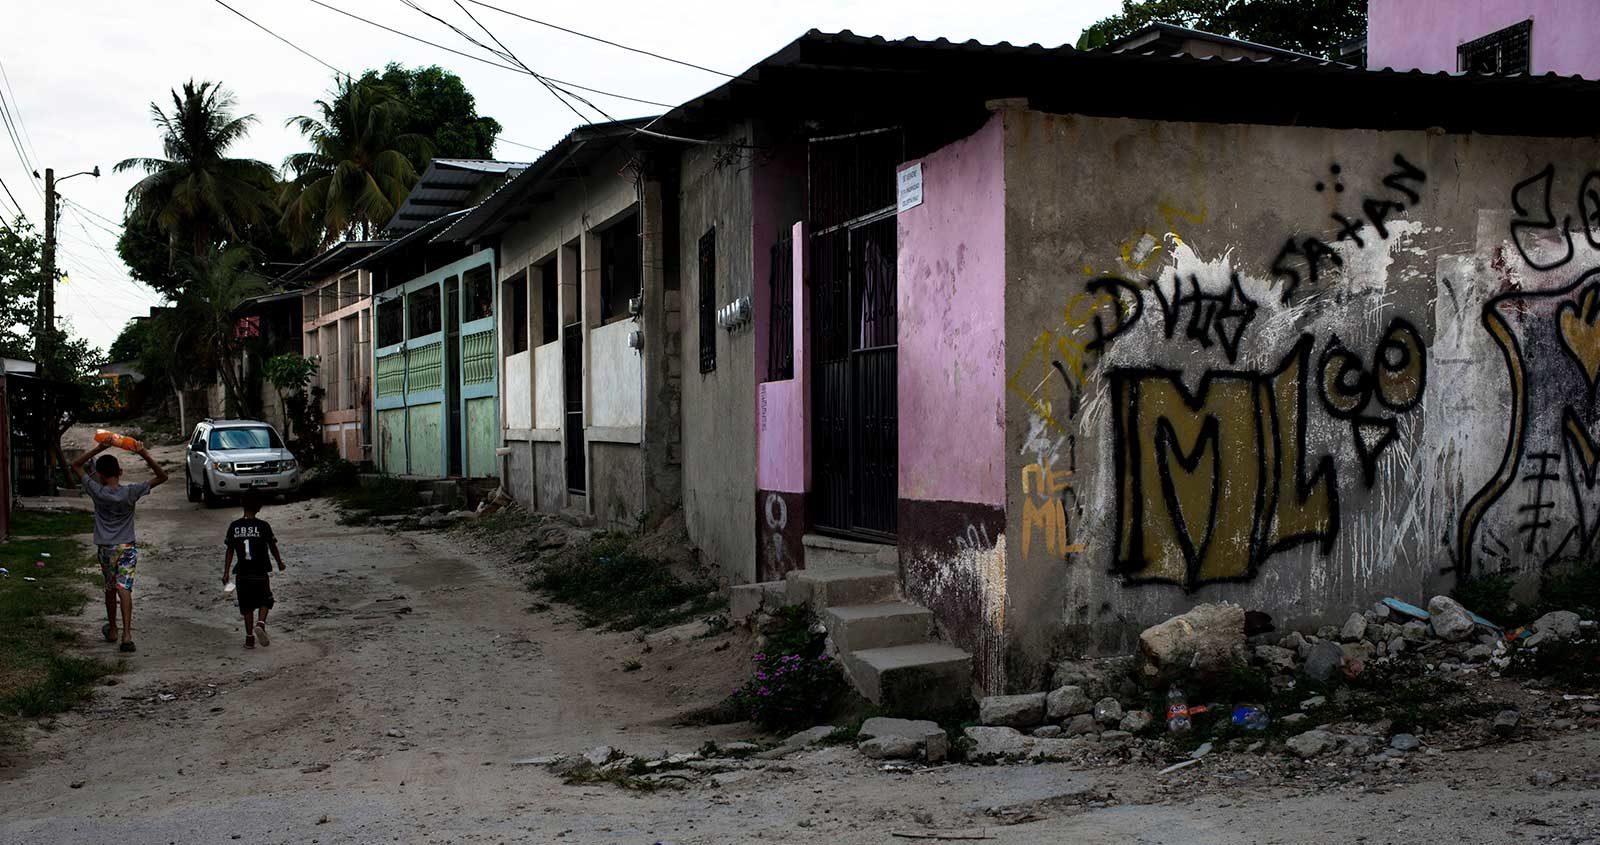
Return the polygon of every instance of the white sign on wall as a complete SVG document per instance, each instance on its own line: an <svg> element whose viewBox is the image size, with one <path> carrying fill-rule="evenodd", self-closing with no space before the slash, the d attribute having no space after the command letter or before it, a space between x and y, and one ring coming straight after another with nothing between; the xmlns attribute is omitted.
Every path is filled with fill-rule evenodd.
<svg viewBox="0 0 1600 845"><path fill-rule="evenodd" d="M898 172L898 212L904 212L923 203L923 177L922 164L919 162Z"/></svg>

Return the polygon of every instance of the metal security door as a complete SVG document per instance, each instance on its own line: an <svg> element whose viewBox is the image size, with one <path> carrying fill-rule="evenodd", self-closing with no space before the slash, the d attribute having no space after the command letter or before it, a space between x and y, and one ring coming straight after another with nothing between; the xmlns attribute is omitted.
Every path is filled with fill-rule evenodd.
<svg viewBox="0 0 1600 845"><path fill-rule="evenodd" d="M816 497L816 527L823 531L875 539L895 537L898 490L897 343L896 273L897 233L894 206L895 171L904 151L899 130L880 130L812 141L808 169L809 215L813 233L809 250L815 317L813 321L813 475Z"/></svg>
<svg viewBox="0 0 1600 845"><path fill-rule="evenodd" d="M564 395L565 401L565 456L567 484L570 493L581 495L586 493L585 443L583 397L583 325L581 321L564 326L563 333Z"/></svg>

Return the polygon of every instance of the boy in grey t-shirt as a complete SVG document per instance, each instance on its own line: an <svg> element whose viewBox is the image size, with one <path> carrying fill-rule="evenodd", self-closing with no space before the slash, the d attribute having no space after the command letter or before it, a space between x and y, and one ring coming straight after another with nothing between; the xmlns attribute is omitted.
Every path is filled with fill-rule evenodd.
<svg viewBox="0 0 1600 845"><path fill-rule="evenodd" d="M168 475L154 460L147 449L140 448L137 453L154 473L151 482L121 483L121 467L114 455L100 455L110 444L98 443L95 448L79 456L71 465L72 474L80 477L83 489L93 502L95 510L94 537L104 580L108 623L101 629L106 642L117 641L117 612L120 604L122 619L120 651L135 652L132 636L132 588L138 561L138 551L134 523L134 509L139 499L168 479ZM82 468L92 458L96 458L93 473L83 474Z"/></svg>

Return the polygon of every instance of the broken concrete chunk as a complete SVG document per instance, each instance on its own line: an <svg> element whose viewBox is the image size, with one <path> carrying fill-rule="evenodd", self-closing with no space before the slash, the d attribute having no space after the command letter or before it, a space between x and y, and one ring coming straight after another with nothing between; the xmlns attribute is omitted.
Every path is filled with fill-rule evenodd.
<svg viewBox="0 0 1600 845"><path fill-rule="evenodd" d="M934 722L926 720L913 720L884 717L874 717L866 720L858 733L858 738L865 739L898 737L910 739L917 748L922 748L925 758L931 763L941 762L948 754L948 739L943 729Z"/></svg>
<svg viewBox="0 0 1600 845"><path fill-rule="evenodd" d="M1085 689L1076 685L1066 685L1048 693L1046 699L1048 719L1057 720L1065 719L1079 714L1091 712L1093 708L1093 703Z"/></svg>
<svg viewBox="0 0 1600 845"><path fill-rule="evenodd" d="M611 746L602 745L594 747L584 753L583 759L592 765L598 767L610 762L621 754Z"/></svg>
<svg viewBox="0 0 1600 845"><path fill-rule="evenodd" d="M1450 642L1459 642L1470 636L1474 628L1475 624L1466 609L1458 602L1448 596L1438 595L1429 600L1428 608L1431 628L1435 636Z"/></svg>
<svg viewBox="0 0 1600 845"><path fill-rule="evenodd" d="M1032 740L1013 728L999 727L976 726L965 728L964 735L974 744L968 755L969 759L980 762L991 761L1008 758L1016 758L1026 755L1031 747Z"/></svg>
<svg viewBox="0 0 1600 845"><path fill-rule="evenodd" d="M865 756L872 759L911 759L918 755L920 743L911 737L895 735L885 735L862 740L858 745L858 749Z"/></svg>
<svg viewBox="0 0 1600 845"><path fill-rule="evenodd" d="M1144 661L1143 673L1148 681L1157 682L1181 677L1202 678L1219 674L1231 666L1245 660L1245 612L1238 604L1200 604L1187 612L1144 630L1139 637L1140 652Z"/></svg>
<svg viewBox="0 0 1600 845"><path fill-rule="evenodd" d="M1046 709L1046 693L1033 693L1032 694L984 697L979 704L979 721L985 725L1015 727L1031 727L1039 724L1044 720Z"/></svg>
<svg viewBox="0 0 1600 845"><path fill-rule="evenodd" d="M1296 652L1287 647L1263 645L1256 647L1255 652L1256 657L1267 666L1272 669L1285 672L1293 670L1296 658Z"/></svg>
<svg viewBox="0 0 1600 845"><path fill-rule="evenodd" d="M819 725L799 732L790 736L783 741L782 746L791 749L807 747L816 744L829 736L836 730L833 726L825 725Z"/></svg>
<svg viewBox="0 0 1600 845"><path fill-rule="evenodd" d="M1494 733L1502 737L1511 735L1515 730L1520 720L1520 711L1508 709L1500 712L1494 719L1492 727Z"/></svg>
<svg viewBox="0 0 1600 845"><path fill-rule="evenodd" d="M1304 759L1316 756L1329 750L1337 745L1337 740L1333 734L1322 730L1312 730L1297 735L1287 740L1286 744L1296 755Z"/></svg>
<svg viewBox="0 0 1600 845"><path fill-rule="evenodd" d="M1393 736L1390 740L1389 745L1392 749L1403 752L1408 752L1417 749L1421 744L1420 740L1414 735L1406 733L1400 733Z"/></svg>

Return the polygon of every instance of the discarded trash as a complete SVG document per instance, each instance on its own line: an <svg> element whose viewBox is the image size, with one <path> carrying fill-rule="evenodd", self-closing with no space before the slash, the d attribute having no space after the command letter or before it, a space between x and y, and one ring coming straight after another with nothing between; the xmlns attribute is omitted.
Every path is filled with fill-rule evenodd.
<svg viewBox="0 0 1600 845"><path fill-rule="evenodd" d="M236 583L232 581L226 581L223 588L225 593L233 593L236 589Z"/></svg>
<svg viewBox="0 0 1600 845"><path fill-rule="evenodd" d="M36 568L41 569L45 567L45 562L42 560L40 560L35 563Z"/></svg>
<svg viewBox="0 0 1600 845"><path fill-rule="evenodd" d="M34 582L38 580L33 577L29 576L24 576L23 581Z"/></svg>
<svg viewBox="0 0 1600 845"><path fill-rule="evenodd" d="M9 570L3 567L0 567L0 577L9 577Z"/></svg>
<svg viewBox="0 0 1600 845"><path fill-rule="evenodd" d="M45 558L47 559L52 557L51 553L43 552L39 553L40 558Z"/></svg>
<svg viewBox="0 0 1600 845"><path fill-rule="evenodd" d="M1258 707L1245 705L1237 707L1233 711L1231 719L1234 725L1248 731L1254 731L1265 730L1270 724L1270 717L1264 710Z"/></svg>
<svg viewBox="0 0 1600 845"><path fill-rule="evenodd" d="M1170 687L1168 692L1167 723L1169 733L1186 733L1192 728L1192 722L1190 716L1191 711L1187 703L1185 693L1181 688L1175 685Z"/></svg>
<svg viewBox="0 0 1600 845"><path fill-rule="evenodd" d="M176 696L175 694L163 693L158 694L158 699L163 702L169 702L175 700Z"/></svg>
<svg viewBox="0 0 1600 845"><path fill-rule="evenodd" d="M1209 754L1213 749L1213 743L1209 742L1205 742L1189 753L1190 758L1198 760Z"/></svg>
<svg viewBox="0 0 1600 845"><path fill-rule="evenodd" d="M1157 772L1158 776L1167 774L1196 764L1200 762L1200 758L1193 758L1171 765Z"/></svg>
<svg viewBox="0 0 1600 845"><path fill-rule="evenodd" d="M1502 627L1473 612L1468 609L1467 614L1476 624L1489 628L1497 632L1502 631Z"/></svg>
<svg viewBox="0 0 1600 845"><path fill-rule="evenodd" d="M1429 612L1393 597L1382 598L1382 603L1392 610L1419 620L1427 621L1431 618Z"/></svg>

